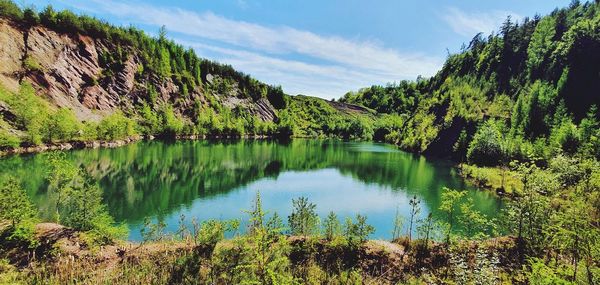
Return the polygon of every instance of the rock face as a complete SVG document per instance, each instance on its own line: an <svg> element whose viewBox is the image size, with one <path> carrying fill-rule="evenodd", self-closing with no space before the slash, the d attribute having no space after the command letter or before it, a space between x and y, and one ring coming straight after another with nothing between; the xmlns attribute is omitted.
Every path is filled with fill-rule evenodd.
<svg viewBox="0 0 600 285"><path fill-rule="evenodd" d="M158 101L172 104L176 112L190 120L195 102L208 103L204 96L205 89L201 86L191 91L185 96L181 95L180 88L169 78L161 79L156 76L138 76L137 71L141 63L135 49L126 46L128 56L119 70L112 70L108 72L101 62L100 57L103 53L115 54L117 47L111 42L86 36L69 34L61 34L41 26L26 28L5 19L0 19L0 84L11 91L17 91L22 81L30 82L38 91L38 95L45 96L55 107L66 107L72 109L81 121L96 121L116 110L131 111L135 105L147 97L149 85L158 91ZM238 94L213 94L225 106L231 108L241 107L265 121L277 120L274 109L267 99L238 99ZM212 74L211 78L218 77Z"/></svg>

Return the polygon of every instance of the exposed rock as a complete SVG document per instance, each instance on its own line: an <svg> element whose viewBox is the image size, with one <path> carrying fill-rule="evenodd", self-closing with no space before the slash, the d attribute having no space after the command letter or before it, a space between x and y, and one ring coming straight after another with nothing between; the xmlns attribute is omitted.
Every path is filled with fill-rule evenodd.
<svg viewBox="0 0 600 285"><path fill-rule="evenodd" d="M1 101L0 102L0 119L2 119L10 123L15 121L16 120L16 116L14 115L10 109L10 107L5 102Z"/></svg>
<svg viewBox="0 0 600 285"><path fill-rule="evenodd" d="M25 50L24 46L23 33L19 30L11 25L5 20L0 19L0 83L11 91L14 91L18 89L18 79L17 74L22 71L22 60Z"/></svg>
<svg viewBox="0 0 600 285"><path fill-rule="evenodd" d="M165 102L174 106L175 112L183 116L188 122L195 119L193 109L196 102L207 104L202 86L197 87L186 95L182 94L180 87L170 78L160 78L154 74L137 75L140 62L137 52L131 47L123 46L119 47L127 52L128 58L117 67L103 66L99 56L104 53L116 54L117 47L114 43L81 35L57 33L42 26L24 28L8 20L0 19L0 84L12 91L17 91L21 79L32 83L40 96L46 96L53 105L72 109L81 121L97 121L116 110L134 111L136 104L146 100L148 93L148 86L152 86L158 93L157 103ZM276 121L274 107L265 99L254 100L250 98L239 99L241 91L236 82L231 82L227 94L212 94L220 100L223 105L232 108L241 107L265 121ZM27 58L40 67L33 71L25 68L23 61ZM209 75L207 84L218 83L219 76Z"/></svg>

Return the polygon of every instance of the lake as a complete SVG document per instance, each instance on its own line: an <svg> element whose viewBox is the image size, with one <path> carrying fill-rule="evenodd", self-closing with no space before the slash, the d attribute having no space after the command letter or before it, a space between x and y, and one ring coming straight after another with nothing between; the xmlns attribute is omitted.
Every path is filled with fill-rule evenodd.
<svg viewBox="0 0 600 285"><path fill-rule="evenodd" d="M271 213L277 212L285 222L292 209L292 199L304 196L317 205L317 210L322 220L332 210L342 219L360 214L365 215L376 230L372 238L390 239L396 212L408 217L410 199L414 196L421 200L419 218L426 217L430 211L435 218L443 219L439 209L443 187L469 190L468 194L475 202L474 208L491 217L495 217L502 206L502 201L491 193L477 190L465 184L450 161L430 159L401 151L391 145L369 142L345 142L333 140L313 140L295 139L287 142L259 140L219 141L181 141L173 142L145 141L113 149L86 149L65 152L67 159L85 168L99 183L104 192L104 199L110 212L117 221L126 223L130 230L129 240L141 240L140 230L146 218L165 221L167 232L176 232L182 214L188 225L193 217L200 221L210 219L241 219L243 224L249 217L243 210L249 210L258 190L260 192L264 208ZM40 208L43 216L47 207L45 154L12 156L0 160L0 171L21 177L28 192Z"/></svg>

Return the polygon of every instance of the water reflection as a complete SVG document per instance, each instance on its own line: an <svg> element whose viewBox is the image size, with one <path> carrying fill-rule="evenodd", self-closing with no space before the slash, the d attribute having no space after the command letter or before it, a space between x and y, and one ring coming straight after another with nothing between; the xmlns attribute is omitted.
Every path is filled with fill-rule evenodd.
<svg viewBox="0 0 600 285"><path fill-rule="evenodd" d="M172 231L176 230L179 216L195 217L201 220L211 218L246 218L242 211L249 208L257 190L261 191L265 208L277 212L284 217L290 213L292 197L306 196L317 205L319 213L324 217L331 209L341 216L353 216L357 213L368 215L369 222L376 227L375 237L389 238L397 206L402 214L408 214L408 201L414 194L422 201L421 217L431 212L437 217L442 217L438 211L442 187L468 189L448 162L430 160L397 150L392 146L374 143L309 140L294 140L286 143L271 141L227 141L223 142L189 141L167 143L161 142L142 142L115 149L90 149L67 152L67 158L77 164L82 165L99 181L110 212L116 219L129 224L133 241L139 239L139 227L146 216L164 220ZM44 154L6 158L0 161L1 174L11 173L25 178L25 185L43 212L46 188ZM476 202L475 208L490 216L495 216L501 205L500 201L488 193L470 190L469 196Z"/></svg>

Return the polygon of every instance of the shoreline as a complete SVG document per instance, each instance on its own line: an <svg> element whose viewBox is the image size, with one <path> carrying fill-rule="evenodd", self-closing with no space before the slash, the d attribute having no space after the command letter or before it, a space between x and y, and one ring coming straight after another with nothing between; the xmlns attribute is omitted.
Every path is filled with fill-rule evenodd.
<svg viewBox="0 0 600 285"><path fill-rule="evenodd" d="M180 135L173 138L167 138L156 136L145 136L139 135L122 139L109 141L98 140L90 141L72 141L52 143L30 146L26 146L5 150L0 150L0 158L1 158L13 155L36 154L51 151L62 151L88 149L107 148L116 148L140 141L151 141L159 139L164 140L172 139L175 140L203 140L238 139L266 139L273 138L272 136L256 135L232 136L217 136L195 135Z"/></svg>
<svg viewBox="0 0 600 285"><path fill-rule="evenodd" d="M116 148L142 141L148 141L161 140L166 141L170 140L181 141L206 140L220 140L243 139L274 139L277 137L264 135L223 136L191 135L179 135L171 138L151 135L138 135L111 141L93 140L95 141L74 141L45 144L34 146L25 146L7 150L0 150L0 159L14 155L22 155L43 153L49 151L63 151L89 149L108 148ZM453 167L458 170L459 176L467 183L477 188L478 190L492 193L502 198L510 198L514 195L513 191L506 191L506 189L500 188L495 185L489 185L488 177L475 177L468 171L464 171L465 164L453 162ZM381 142L395 147L402 151L416 155L424 155L400 149L397 145L385 142ZM312 138L310 137L293 137L288 139L298 138L303 139ZM491 168L499 171L502 169L496 168ZM475 167L471 165L465 165L468 167Z"/></svg>

